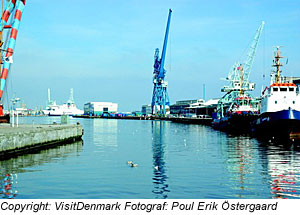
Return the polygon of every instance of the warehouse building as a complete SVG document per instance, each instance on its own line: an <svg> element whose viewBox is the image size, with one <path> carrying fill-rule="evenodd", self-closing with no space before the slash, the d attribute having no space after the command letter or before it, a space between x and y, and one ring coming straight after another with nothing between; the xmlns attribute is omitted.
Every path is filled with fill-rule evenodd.
<svg viewBox="0 0 300 215"><path fill-rule="evenodd" d="M84 105L84 115L94 116L94 115L98 116L103 114L106 113L116 113L118 108L118 104L117 103L107 102L90 102L85 104Z"/></svg>
<svg viewBox="0 0 300 215"><path fill-rule="evenodd" d="M170 113L173 115L179 115L177 116L184 115L190 113L194 110L193 109L189 109L190 105L193 104L200 104L204 102L204 100L202 99L194 99L192 100L186 100L176 101L176 104L171 105L170 108ZM193 111L192 113L194 113Z"/></svg>
<svg viewBox="0 0 300 215"><path fill-rule="evenodd" d="M141 111L143 115L147 115L152 114L152 112L151 105L144 105L143 104L142 109Z"/></svg>

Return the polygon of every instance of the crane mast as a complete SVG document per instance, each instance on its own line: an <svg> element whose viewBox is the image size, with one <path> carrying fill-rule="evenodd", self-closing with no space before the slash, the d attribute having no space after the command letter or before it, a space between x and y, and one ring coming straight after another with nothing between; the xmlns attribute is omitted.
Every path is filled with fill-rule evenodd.
<svg viewBox="0 0 300 215"><path fill-rule="evenodd" d="M14 52L16 41L17 36L21 19L23 11L25 6L26 0L10 0L7 4L6 8L3 13L1 19L1 37L4 29L8 29L8 30L7 34L11 34L10 35L8 43L6 47L1 47L1 63L3 63L0 79L0 116L3 116L3 93L5 89L6 80L9 72L12 61L12 59ZM11 17L11 24L7 24L10 19ZM0 45L4 45L2 39ZM2 52L4 52L4 56L2 56ZM14 13L14 18L13 16Z"/></svg>
<svg viewBox="0 0 300 215"><path fill-rule="evenodd" d="M154 60L154 70L153 75L154 73L153 82L154 86L153 91L152 100L151 104L152 114L157 114L159 109L159 114L161 115L165 115L166 113L166 106L170 105L169 97L167 91L167 83L165 79L166 70L164 69L164 65L167 47L170 23L172 11L173 10L169 9L169 12L167 24L164 40L163 47L161 55L161 58L159 58L159 48L155 49Z"/></svg>

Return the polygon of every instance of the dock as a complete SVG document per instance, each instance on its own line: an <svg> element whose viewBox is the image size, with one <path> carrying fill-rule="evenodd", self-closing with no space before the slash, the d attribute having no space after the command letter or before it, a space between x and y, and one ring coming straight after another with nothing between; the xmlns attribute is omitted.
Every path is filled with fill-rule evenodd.
<svg viewBox="0 0 300 215"><path fill-rule="evenodd" d="M172 118L169 118L169 120L176 123L193 124L194 124L211 125L212 121L212 118L200 118L184 117L176 117Z"/></svg>
<svg viewBox="0 0 300 215"><path fill-rule="evenodd" d="M170 121L176 123L192 124L211 125L212 121L213 121L212 118L208 118L184 117L169 117L149 116L94 116L82 115L78 115L76 116L72 116L75 118L86 118L93 119L97 118L108 119L114 119L133 120L157 120Z"/></svg>
<svg viewBox="0 0 300 215"><path fill-rule="evenodd" d="M81 140L83 133L83 127L78 123L76 124L59 124L37 125L20 125L17 127L13 127L9 124L0 124L0 160L2 160L19 155L29 153L34 151L52 147L58 145L74 142Z"/></svg>

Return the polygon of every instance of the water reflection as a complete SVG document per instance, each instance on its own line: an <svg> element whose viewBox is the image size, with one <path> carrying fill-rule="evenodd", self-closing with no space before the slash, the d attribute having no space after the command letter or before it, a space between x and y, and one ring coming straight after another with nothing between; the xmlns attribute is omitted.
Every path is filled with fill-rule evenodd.
<svg viewBox="0 0 300 215"><path fill-rule="evenodd" d="M37 153L33 154L27 154L6 160L0 161L0 195L2 195L2 198L16 198L18 190L17 181L17 177L18 173L28 172L27 168L35 166L39 166L46 163L57 162L57 158L65 159L72 154L74 156L79 156L82 150L83 145L83 141L78 141L78 142L61 145L53 148L42 150Z"/></svg>
<svg viewBox="0 0 300 215"><path fill-rule="evenodd" d="M152 137L153 165L153 182L154 188L152 192L156 195L156 198L161 198L166 199L168 196L168 192L170 192L167 181L168 177L166 173L165 162L165 153L166 143L164 138L165 132L165 126L166 122L164 121L153 121L151 122L152 132Z"/></svg>
<svg viewBox="0 0 300 215"><path fill-rule="evenodd" d="M17 175L15 174L5 174L2 176L0 176L0 196L1 194L3 198L9 199L13 199L17 194L16 186L15 186L17 183Z"/></svg>
<svg viewBox="0 0 300 215"><path fill-rule="evenodd" d="M254 140L247 137L239 136L234 137L229 137L226 144L227 150L227 169L229 173L229 181L231 185L235 185L231 188L235 189L235 194L237 198L245 198L245 195L249 194L251 190L251 185L255 183L252 176L255 171L255 148L253 148Z"/></svg>
<svg viewBox="0 0 300 215"><path fill-rule="evenodd" d="M102 145L117 147L118 120L110 119L94 119L93 122L92 132L93 136L93 141L95 145L100 146L104 146Z"/></svg>
<svg viewBox="0 0 300 215"><path fill-rule="evenodd" d="M300 198L300 153L299 148L297 145L289 143L260 143L261 153L261 158L264 168L264 172L267 172L269 177L268 181L270 185L270 192L273 198Z"/></svg>

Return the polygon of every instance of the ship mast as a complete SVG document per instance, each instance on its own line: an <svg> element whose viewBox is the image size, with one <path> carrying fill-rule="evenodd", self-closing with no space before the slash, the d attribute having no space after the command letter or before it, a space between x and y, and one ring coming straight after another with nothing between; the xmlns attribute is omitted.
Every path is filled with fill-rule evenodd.
<svg viewBox="0 0 300 215"><path fill-rule="evenodd" d="M279 83L281 82L280 78L281 80L280 76L281 72L280 68L282 65L279 60L281 59L279 58L283 58L280 54L279 50L279 46L277 46L276 49L277 49L275 53L275 60L273 60L273 63L275 63L271 66L276 67L275 83Z"/></svg>

